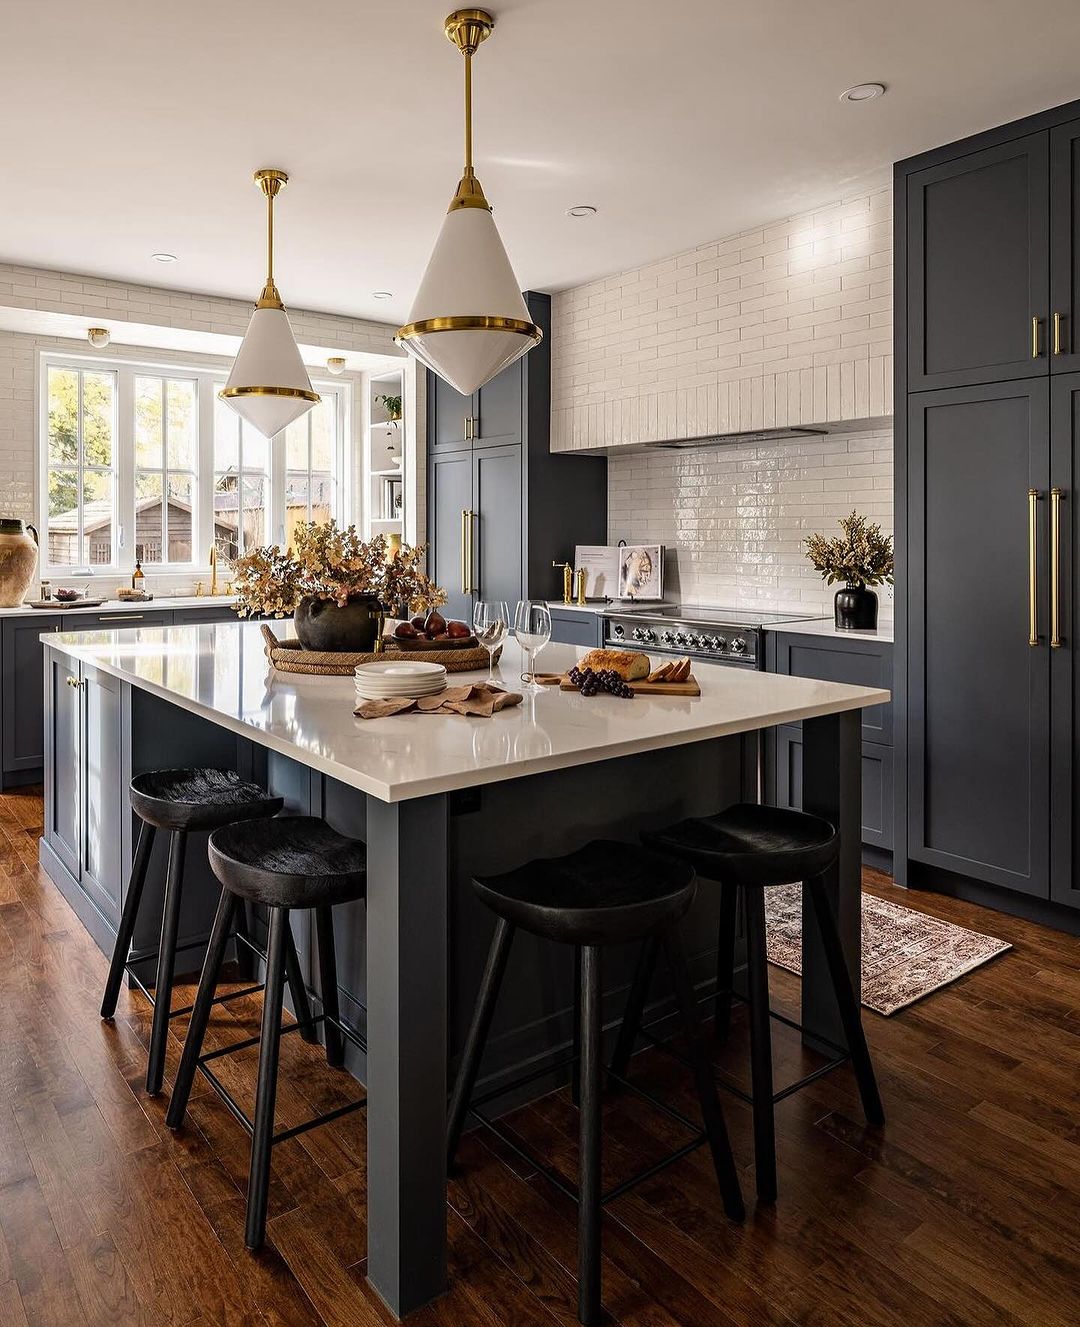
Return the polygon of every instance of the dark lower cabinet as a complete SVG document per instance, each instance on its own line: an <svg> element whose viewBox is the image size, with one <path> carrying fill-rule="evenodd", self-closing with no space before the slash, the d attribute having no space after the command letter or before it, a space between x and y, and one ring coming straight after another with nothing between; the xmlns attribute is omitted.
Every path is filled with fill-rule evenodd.
<svg viewBox="0 0 1080 1327"><path fill-rule="evenodd" d="M555 642L579 646L589 649L603 647L603 619L599 614L581 610L551 606L550 611L552 629L551 640Z"/></svg>
<svg viewBox="0 0 1080 1327"><path fill-rule="evenodd" d="M766 669L771 672L892 690L893 645L888 641L781 632L766 633ZM863 810L862 841L865 847L891 854L894 845L892 704L865 709L862 713L862 788ZM765 738L766 794L774 804L802 809L801 768L802 738L801 725L786 725Z"/></svg>
<svg viewBox="0 0 1080 1327"><path fill-rule="evenodd" d="M48 845L76 881L81 877L81 789L80 768L82 747L80 714L79 667L70 658L50 652L48 670L45 676L45 706L51 716L51 723L46 726L49 746L45 754L47 774L44 812L44 836Z"/></svg>

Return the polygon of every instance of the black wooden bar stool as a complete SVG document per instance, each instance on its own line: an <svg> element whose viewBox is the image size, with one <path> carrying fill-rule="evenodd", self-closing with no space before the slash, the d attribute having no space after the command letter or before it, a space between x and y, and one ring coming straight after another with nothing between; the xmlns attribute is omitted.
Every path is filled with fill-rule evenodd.
<svg viewBox="0 0 1080 1327"><path fill-rule="evenodd" d="M479 898L499 917L451 1100L448 1123L448 1165L452 1165L466 1116L471 1112L509 1146L539 1168L564 1193L578 1203L578 1315L585 1327L595 1327L601 1316L601 1206L708 1141L727 1214L737 1221L745 1215L740 1186L701 1031L691 980L677 926L695 897L693 868L621 842L595 841L566 857L534 861L502 875L472 881ZM603 1193L601 1189L602 986L601 957L603 946L646 939L665 949L691 1053L704 1128L636 1086L624 1083L688 1129L695 1136L665 1159ZM574 946L579 980L580 1032L571 1055L473 1099L473 1091L515 930L519 927L539 937ZM550 1169L526 1153L479 1107L569 1063L575 1066L580 1095L579 1187L575 1190Z"/></svg>
<svg viewBox="0 0 1080 1327"><path fill-rule="evenodd" d="M169 1020L191 1011L191 1006L171 1009L176 954L201 942L177 946L182 901L184 865L189 832L208 831L233 822L270 819L282 809L283 801L233 771L208 768L178 768L142 773L131 779L130 803L142 822L123 911L113 951L100 1012L103 1019L113 1018L125 971L152 1004L153 1016L145 1089L153 1096L160 1092L163 1080ZM152 993L139 978L137 969L153 956L148 954L132 961L130 952L156 833L160 829L171 834L159 946L156 955L156 980ZM289 984L299 1020L311 1020L306 991L291 938L288 947ZM265 958L249 938L245 914L237 918L237 942ZM262 989L258 984L220 998L228 1001Z"/></svg>
<svg viewBox="0 0 1080 1327"><path fill-rule="evenodd" d="M291 909L314 909L323 1013L308 1021L324 1024L327 1062L338 1067L344 1062L342 1036L366 1052L366 1041L341 1021L339 1012L332 907L364 898L366 886L366 851L362 842L344 837L318 817L281 817L261 824L237 823L215 831L209 841L209 860L223 890L206 956L166 1122L174 1130L182 1125L196 1072L202 1072L252 1139L247 1202L245 1243L250 1250L264 1243L272 1148L276 1144L364 1106L365 1100L355 1101L290 1128L274 1133L283 990L290 940L289 916ZM266 979L260 1035L203 1055L202 1047L236 911L245 900L264 905L270 913ZM207 1064L211 1059L260 1045L254 1116L251 1120Z"/></svg>
<svg viewBox="0 0 1080 1327"><path fill-rule="evenodd" d="M764 1201L775 1201L777 1190L775 1152L774 1104L850 1059L867 1119L873 1126L884 1124L884 1113L861 1021L860 1005L853 988L822 876L839 857L839 834L828 821L793 810L747 803L736 805L712 817L690 819L642 837L648 847L693 866L700 877L720 883L721 904L715 1022L719 1041L727 1040L732 995L737 903L741 893L747 932L747 1000L749 1009L752 1094L724 1085L753 1106L757 1195ZM810 894L847 1043L828 1063L776 1093L773 1083L770 1016L801 1031L797 1024L769 1009L764 888L800 881ZM612 1065L612 1072L624 1076L639 1031L655 1044L664 1045L640 1027L656 954L646 946L642 951Z"/></svg>

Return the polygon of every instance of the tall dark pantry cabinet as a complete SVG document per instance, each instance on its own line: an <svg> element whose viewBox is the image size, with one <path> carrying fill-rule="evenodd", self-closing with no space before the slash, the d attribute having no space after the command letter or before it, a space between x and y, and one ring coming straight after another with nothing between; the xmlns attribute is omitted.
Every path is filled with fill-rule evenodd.
<svg viewBox="0 0 1080 1327"><path fill-rule="evenodd" d="M428 373L428 529L430 573L448 593L447 614L471 622L476 599L506 600L512 612L517 599L562 597L562 574L551 567L553 562L573 561L575 545L607 543L607 464L605 458L550 453L551 298L546 294L526 292L531 319L544 330L542 342L471 396L463 396L432 372Z"/></svg>
<svg viewBox="0 0 1080 1327"><path fill-rule="evenodd" d="M895 171L896 451L898 611L895 680L898 723L895 873L901 882L937 886L1074 929L1080 907L1080 786L1075 729L1080 713L1080 578L1080 102L899 163Z"/></svg>

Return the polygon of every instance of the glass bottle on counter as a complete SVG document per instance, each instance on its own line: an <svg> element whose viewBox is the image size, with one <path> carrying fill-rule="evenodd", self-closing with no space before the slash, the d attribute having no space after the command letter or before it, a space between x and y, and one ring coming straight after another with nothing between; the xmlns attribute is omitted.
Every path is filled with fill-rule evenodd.
<svg viewBox="0 0 1080 1327"><path fill-rule="evenodd" d="M141 560L137 558L131 580L131 589L142 594L145 590L145 576L141 566Z"/></svg>

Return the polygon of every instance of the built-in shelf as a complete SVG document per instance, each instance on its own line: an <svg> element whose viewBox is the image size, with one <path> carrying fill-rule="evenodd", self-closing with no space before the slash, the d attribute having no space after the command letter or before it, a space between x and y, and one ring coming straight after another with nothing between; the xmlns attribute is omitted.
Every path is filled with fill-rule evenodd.
<svg viewBox="0 0 1080 1327"><path fill-rule="evenodd" d="M401 518L372 518L371 523L372 527L379 526L386 526L397 527L401 525Z"/></svg>
<svg viewBox="0 0 1080 1327"><path fill-rule="evenodd" d="M380 429L386 431L400 427L401 420L384 420L380 421L371 421L369 427L373 430Z"/></svg>
<svg viewBox="0 0 1080 1327"><path fill-rule="evenodd" d="M398 466L382 469L374 469L370 471L371 477L391 477L396 476L400 477L402 474L402 468Z"/></svg>

